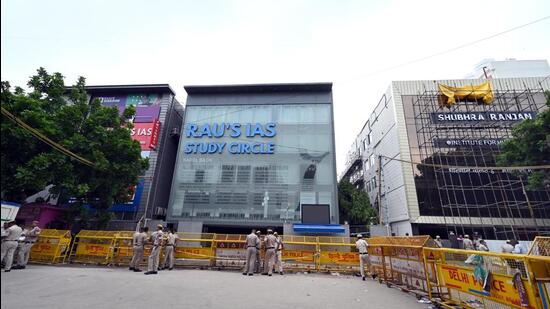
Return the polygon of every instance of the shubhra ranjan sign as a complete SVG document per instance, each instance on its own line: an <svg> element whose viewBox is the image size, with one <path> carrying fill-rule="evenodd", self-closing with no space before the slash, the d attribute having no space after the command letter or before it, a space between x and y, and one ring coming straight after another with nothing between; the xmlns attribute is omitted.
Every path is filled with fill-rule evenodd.
<svg viewBox="0 0 550 309"><path fill-rule="evenodd" d="M276 136L277 132L275 123L224 123L198 124L190 123L185 125L184 130L185 137L189 140L184 144L183 151L187 154L221 154L227 152L231 154L273 154L275 151L275 144L268 140ZM224 138L228 137L235 140L230 142L224 141L217 141L215 140ZM253 141L245 139L255 139ZM195 139L201 141L194 141ZM209 141L203 141L205 139Z"/></svg>

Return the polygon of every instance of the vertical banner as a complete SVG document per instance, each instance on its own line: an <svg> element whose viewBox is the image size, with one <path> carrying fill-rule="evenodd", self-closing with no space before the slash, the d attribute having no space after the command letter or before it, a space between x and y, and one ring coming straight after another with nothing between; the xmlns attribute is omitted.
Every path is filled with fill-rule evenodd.
<svg viewBox="0 0 550 309"><path fill-rule="evenodd" d="M154 123L151 139L150 146L151 149L155 149L157 148L160 132L160 121L157 119Z"/></svg>

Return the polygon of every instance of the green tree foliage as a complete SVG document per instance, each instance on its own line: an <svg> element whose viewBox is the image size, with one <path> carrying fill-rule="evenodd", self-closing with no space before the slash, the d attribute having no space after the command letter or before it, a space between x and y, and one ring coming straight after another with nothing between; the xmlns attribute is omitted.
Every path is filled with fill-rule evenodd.
<svg viewBox="0 0 550 309"><path fill-rule="evenodd" d="M354 187L345 177L338 183L338 190L339 212L341 224L342 222L347 221L351 224L363 224L368 225L375 222L377 217L377 213L371 205L367 193Z"/></svg>
<svg viewBox="0 0 550 309"><path fill-rule="evenodd" d="M522 166L545 165L550 165L550 92L545 91L547 109L537 115L536 119L530 120L525 120L515 126L512 132L513 138L502 143L500 147L501 153L497 159L497 163L501 166ZM527 177L529 189L550 188L550 170L546 169L544 170L538 170L522 175Z"/></svg>
<svg viewBox="0 0 550 309"><path fill-rule="evenodd" d="M124 115L120 116L117 109L102 106L98 100L89 101L85 88L85 79L80 77L70 93L66 93L63 76L59 73L50 74L41 67L28 83L31 92L26 93L18 86L12 91L9 83L3 81L1 85L1 106L30 126L65 148L94 163L94 167L88 166L56 150L36 138L7 118L2 115L1 124L1 182L3 199L22 202L27 196L42 190L49 184L54 185L50 192L76 198L76 205L90 204L95 211L91 214L85 214L81 207L74 210L73 216L92 219L98 223L98 227L104 227L110 219L111 214L108 210L114 202L124 202L128 200L130 186L138 182L138 178L148 167L148 159L141 159L139 142L132 140L130 133L132 126L130 120L136 110L132 108L126 109Z"/></svg>

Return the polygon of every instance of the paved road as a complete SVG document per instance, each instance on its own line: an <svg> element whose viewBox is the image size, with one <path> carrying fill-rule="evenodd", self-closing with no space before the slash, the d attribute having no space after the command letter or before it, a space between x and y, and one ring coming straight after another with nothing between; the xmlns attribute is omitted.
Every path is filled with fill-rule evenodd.
<svg viewBox="0 0 550 309"><path fill-rule="evenodd" d="M85 268L73 266L43 266L31 265L25 270L13 270L9 273L1 272L1 308L11 309L38 308L78 308L83 309L116 308L146 309L157 308L244 308L264 309L273 308L297 309L304 308L370 309L379 308L427 308L427 305L418 303L414 297L395 289L391 289L372 280L362 281L357 277L347 276L334 276L326 274L293 274L248 277L237 272L206 270L177 270L160 272L159 275L147 276L120 268Z"/></svg>

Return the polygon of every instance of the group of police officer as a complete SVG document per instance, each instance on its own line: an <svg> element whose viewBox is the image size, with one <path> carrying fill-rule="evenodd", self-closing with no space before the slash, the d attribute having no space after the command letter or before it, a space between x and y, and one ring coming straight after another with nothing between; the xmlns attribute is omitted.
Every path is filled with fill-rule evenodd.
<svg viewBox="0 0 550 309"><path fill-rule="evenodd" d="M267 234L264 238L264 244L263 248L265 253L265 259L263 263L263 270L262 275L272 276L274 270L283 276L282 253L284 247L282 239L277 233L270 229L267 229ZM253 276L254 273L261 273L261 257L260 252L262 248L261 233L259 230L252 230L252 232L246 237L245 244L246 253L245 264L243 275Z"/></svg>
<svg viewBox="0 0 550 309"><path fill-rule="evenodd" d="M139 268L144 255L144 248L146 244L151 244L152 246L151 252L148 258L148 264L147 271L143 274L147 275L158 274L158 271L165 269L172 270L174 266L174 251L178 237L172 230L168 230L168 232L163 232L163 225L157 225L157 230L149 235L147 227L140 228L140 230L133 235L133 256L129 266L129 271L139 272L143 271ZM165 258L163 264L159 266L160 253L164 247Z"/></svg>
<svg viewBox="0 0 550 309"><path fill-rule="evenodd" d="M32 247L37 240L41 232L38 221L33 221L31 225L24 229L17 225L16 221L11 221L4 224L1 237L2 241L1 246L1 261L5 272L9 272L13 269L25 269L28 262ZM12 267L14 257L16 260L17 264Z"/></svg>

